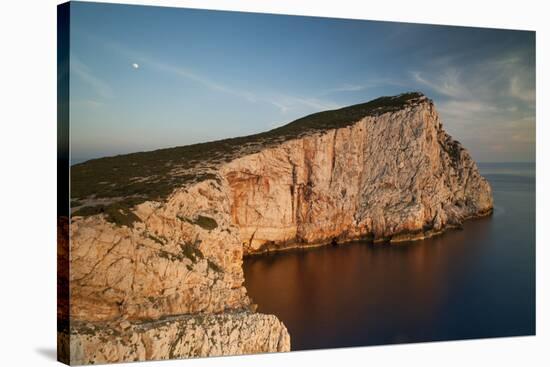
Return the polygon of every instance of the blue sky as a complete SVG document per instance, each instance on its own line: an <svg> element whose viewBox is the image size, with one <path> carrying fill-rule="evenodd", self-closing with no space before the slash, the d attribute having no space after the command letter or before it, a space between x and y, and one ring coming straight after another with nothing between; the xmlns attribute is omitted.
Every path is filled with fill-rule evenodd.
<svg viewBox="0 0 550 367"><path fill-rule="evenodd" d="M97 157L182 145L260 132L279 126L310 113L367 101L379 96L419 90L434 100L446 130L466 147L477 161L535 161L535 32L440 26L185 9L73 2L71 8L70 112L72 162L78 162Z"/></svg>

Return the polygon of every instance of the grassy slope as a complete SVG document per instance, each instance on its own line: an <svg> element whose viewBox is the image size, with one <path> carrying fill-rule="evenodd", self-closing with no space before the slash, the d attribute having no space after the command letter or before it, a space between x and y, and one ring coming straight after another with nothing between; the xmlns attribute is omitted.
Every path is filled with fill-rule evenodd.
<svg viewBox="0 0 550 367"><path fill-rule="evenodd" d="M348 126L367 116L373 116L401 109L407 104L414 103L424 95L414 92L391 97L383 97L364 103L338 109L311 114L278 128L259 134L146 152L141 152L96 159L72 166L71 171L71 199L76 202L84 201L88 198L113 198L112 203L82 207L74 214L85 216L104 212L113 222L119 222L116 218L120 212L132 216L126 209L146 200L163 200L176 188L191 183L196 183L208 178L215 178L215 170L219 165L244 155L253 153L288 140L321 131Z"/></svg>

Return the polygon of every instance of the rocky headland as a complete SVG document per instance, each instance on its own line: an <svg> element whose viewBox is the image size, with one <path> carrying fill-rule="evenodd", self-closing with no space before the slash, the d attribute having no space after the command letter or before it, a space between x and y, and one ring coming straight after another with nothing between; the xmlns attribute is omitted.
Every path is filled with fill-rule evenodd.
<svg viewBox="0 0 550 367"><path fill-rule="evenodd" d="M59 333L60 349L65 361L75 364L98 363L266 352L289 351L291 339L284 325L274 316L257 313L245 289L242 262L243 256L291 248L345 243L359 238L380 243L419 239L461 226L466 219L491 214L493 205L491 189L465 149L445 132L432 101L420 93L408 93L393 97L384 97L362 104L314 114L262 134L194 145L92 160L71 167L72 216L69 227L70 241L68 285L71 302L60 302L68 312L60 312L64 331Z"/></svg>

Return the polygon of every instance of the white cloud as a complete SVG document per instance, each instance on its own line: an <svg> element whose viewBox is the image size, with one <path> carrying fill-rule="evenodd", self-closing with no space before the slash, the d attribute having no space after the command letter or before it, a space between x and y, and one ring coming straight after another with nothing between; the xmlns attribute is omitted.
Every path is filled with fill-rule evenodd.
<svg viewBox="0 0 550 367"><path fill-rule="evenodd" d="M534 160L535 124L534 111L535 99L534 68L528 65L522 54L518 54L490 59L471 60L466 65L462 65L457 58L447 57L434 60L423 69L411 72L411 79L425 88L425 92L436 100L436 107L440 112L445 126L451 135L464 143L473 154L475 159L486 161L519 160Z"/></svg>
<svg viewBox="0 0 550 367"><path fill-rule="evenodd" d="M462 83L460 73L456 69L450 68L442 71L443 72L436 73L434 79L429 79L429 76L417 71L412 73L414 80L424 85L440 94L453 98L466 98L470 93L467 87Z"/></svg>

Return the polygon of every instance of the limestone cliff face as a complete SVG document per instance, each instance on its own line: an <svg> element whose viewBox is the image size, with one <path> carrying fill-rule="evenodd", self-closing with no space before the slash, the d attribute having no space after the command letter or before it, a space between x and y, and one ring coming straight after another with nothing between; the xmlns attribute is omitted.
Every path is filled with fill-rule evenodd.
<svg viewBox="0 0 550 367"><path fill-rule="evenodd" d="M244 312L213 315L172 317L156 321L137 323L128 323L122 327L106 327L91 323L74 323L70 351L73 364L88 364L111 363L123 361L140 361L229 355L288 351L290 342L287 330L275 316Z"/></svg>
<svg viewBox="0 0 550 367"><path fill-rule="evenodd" d="M229 197L215 180L207 180L187 189L177 190L166 203L146 202L136 207L135 214L141 219L130 227L116 225L105 220L104 216L74 217L70 227L71 238L70 249L70 325L59 337L63 359L73 364L94 364L99 363L284 351L290 351L290 339L287 329L275 316L256 313L243 285L244 280L242 266L243 249L240 240L238 228L231 223Z"/></svg>
<svg viewBox="0 0 550 367"><path fill-rule="evenodd" d="M242 257L248 254L364 238L393 241L420 238L460 225L465 219L490 213L493 207L491 189L466 151L445 133L432 102L424 96L416 94L398 106L381 110L375 109L334 128L305 129L291 138L271 138L234 151L229 159L206 162L201 172L203 180L176 186L164 200L145 200L131 208L132 223L112 224L106 212L85 216L73 215L70 227L70 336L70 360L74 363L91 363L290 350L290 339L286 328L276 317L256 313L243 285ZM189 171L178 168L171 171L189 175ZM110 216L123 215L122 209L116 209ZM344 110L336 116L348 116ZM120 163L112 164L119 170Z"/></svg>
<svg viewBox="0 0 550 367"><path fill-rule="evenodd" d="M439 117L431 101L424 97L398 111L377 116L368 116L345 128L330 130L283 143L279 146L240 158L222 167L220 174L229 184L232 223L238 226L245 253L279 249L288 246L321 244L333 241L341 242L367 237L375 241L416 239L459 225L467 218L490 213L493 205L491 189L488 183L479 173L475 164L466 151L443 130Z"/></svg>
<svg viewBox="0 0 550 367"><path fill-rule="evenodd" d="M230 223L228 200L218 185L212 181L205 181L187 190L175 192L167 203L146 202L137 207L136 214L142 219L131 228L110 223L100 216L93 216L82 220L74 219L71 228L71 315L73 319L95 321L109 321L121 318L132 320L157 319L166 315L221 312L227 309L247 308L250 304L243 285L242 258L243 252L238 235L238 229ZM207 225L194 222L198 217L207 219Z"/></svg>

